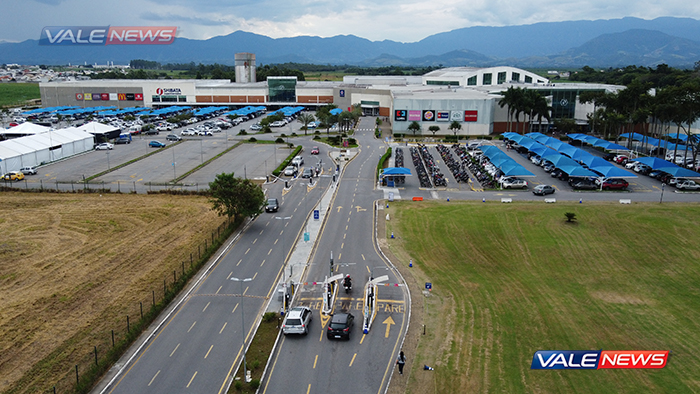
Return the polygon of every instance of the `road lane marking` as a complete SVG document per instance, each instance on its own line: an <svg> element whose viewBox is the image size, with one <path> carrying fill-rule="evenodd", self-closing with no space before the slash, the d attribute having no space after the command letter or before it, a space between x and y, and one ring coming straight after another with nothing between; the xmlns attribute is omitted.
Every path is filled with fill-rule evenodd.
<svg viewBox="0 0 700 394"><path fill-rule="evenodd" d="M347 224L345 229L347 232L348 228L349 224L348 226Z"/></svg>
<svg viewBox="0 0 700 394"><path fill-rule="evenodd" d="M262 267L266 261L265 259L264 259L261 264L260 267Z"/></svg>
<svg viewBox="0 0 700 394"><path fill-rule="evenodd" d="M279 235L282 236L284 231L285 230L282 230Z"/></svg>
<svg viewBox="0 0 700 394"><path fill-rule="evenodd" d="M338 214L342 208L342 206L338 206L337 209Z"/></svg>
<svg viewBox="0 0 700 394"><path fill-rule="evenodd" d="M253 277L252 279L254 280L256 277L258 273L259 272L256 272Z"/></svg>
<svg viewBox="0 0 700 394"><path fill-rule="evenodd" d="M272 248L271 248L268 253L267 255L270 255L272 251Z"/></svg>
<svg viewBox="0 0 700 394"><path fill-rule="evenodd" d="M346 239L346 234L347 236L346 232L343 237L343 239Z"/></svg>
<svg viewBox="0 0 700 394"><path fill-rule="evenodd" d="M307 390L307 394L311 393L310 392L310 388L311 384L309 384Z"/></svg>
<svg viewBox="0 0 700 394"><path fill-rule="evenodd" d="M287 227L289 223L290 222L286 222L284 227Z"/></svg>
<svg viewBox="0 0 700 394"><path fill-rule="evenodd" d="M160 372L160 370L158 370L157 373L156 373L148 384L148 386L150 386L159 374Z"/></svg>
<svg viewBox="0 0 700 394"><path fill-rule="evenodd" d="M235 265L238 266L242 261L242 259L240 259L238 263Z"/></svg>
<svg viewBox="0 0 700 394"><path fill-rule="evenodd" d="M250 286L247 286L242 295L246 295L244 294L248 291L249 287Z"/></svg>
<svg viewBox="0 0 700 394"><path fill-rule="evenodd" d="M299 207L296 207L293 212L296 212L298 208Z"/></svg>
<svg viewBox="0 0 700 394"><path fill-rule="evenodd" d="M203 309L202 312L206 311L206 310L210 304L210 302L208 302Z"/></svg>
<svg viewBox="0 0 700 394"><path fill-rule="evenodd" d="M366 261L365 257L362 253L361 256L364 262L365 261Z"/></svg>
<svg viewBox="0 0 700 394"><path fill-rule="evenodd" d="M189 333L194 326L195 326L196 322L195 320L187 331Z"/></svg>
<svg viewBox="0 0 700 394"><path fill-rule="evenodd" d="M227 277L226 279L229 280L233 273L234 272L230 272Z"/></svg>
<svg viewBox="0 0 700 394"><path fill-rule="evenodd" d="M342 244L341 242L341 249L343 249L344 245L344 241Z"/></svg>
<svg viewBox="0 0 700 394"><path fill-rule="evenodd" d="M227 325L227 322L225 322L219 333L220 334L221 334Z"/></svg>
<svg viewBox="0 0 700 394"><path fill-rule="evenodd" d="M351 221L350 220L350 217L349 216L347 222Z"/></svg>
<svg viewBox="0 0 700 394"><path fill-rule="evenodd" d="M339 261L342 257L342 253L339 253L338 257ZM336 265L336 273L339 269L339 265Z"/></svg>
<svg viewBox="0 0 700 394"><path fill-rule="evenodd" d="M269 220L266 225L266 227L270 224Z"/></svg>
<svg viewBox="0 0 700 394"><path fill-rule="evenodd" d="M317 362L318 358L318 354L317 356L316 354L313 366L313 369L317 368L316 367Z"/></svg>
<svg viewBox="0 0 700 394"><path fill-rule="evenodd" d="M255 244L257 242L258 238L256 238L253 242L252 244Z"/></svg>
<svg viewBox="0 0 700 394"><path fill-rule="evenodd" d="M248 248L244 254L246 254L247 255L250 250L250 248Z"/></svg>
<svg viewBox="0 0 700 394"><path fill-rule="evenodd" d="M196 370L194 374L188 383L186 387L189 388L190 386L197 374L197 372Z"/></svg>
<svg viewBox="0 0 700 394"><path fill-rule="evenodd" d="M222 286L220 286L217 290L215 294L218 294L219 292L222 288Z"/></svg>
<svg viewBox="0 0 700 394"><path fill-rule="evenodd" d="M279 240L279 238L275 240L274 245L276 245Z"/></svg>
<svg viewBox="0 0 700 394"><path fill-rule="evenodd" d="M357 355L357 354L356 352L353 356L349 365L349 367L352 367L354 361Z"/></svg>
<svg viewBox="0 0 700 394"><path fill-rule="evenodd" d="M391 317L390 315L387 319L382 322L382 324L386 324L385 337L386 338L390 337L389 336L391 325L394 325L395 323Z"/></svg>
<svg viewBox="0 0 700 394"><path fill-rule="evenodd" d="M213 345L211 345L209 349L205 355L204 358L205 359L207 358L213 347Z"/></svg>
<svg viewBox="0 0 700 394"><path fill-rule="evenodd" d="M366 334L363 334L361 339L360 344L362 344L366 336Z"/></svg>
<svg viewBox="0 0 700 394"><path fill-rule="evenodd" d="M239 304L238 303L234 306L234 310L233 308L232 313L235 313L235 311L237 308Z"/></svg>
<svg viewBox="0 0 700 394"><path fill-rule="evenodd" d="M171 353L169 357L172 357L173 355L179 347L180 345L180 344L179 342Z"/></svg>
<svg viewBox="0 0 700 394"><path fill-rule="evenodd" d="M264 231L264 229L260 231L259 235L262 235Z"/></svg>
<svg viewBox="0 0 700 394"><path fill-rule="evenodd" d="M367 265L366 268L368 272L368 273L372 274L371 273L370 269Z"/></svg>

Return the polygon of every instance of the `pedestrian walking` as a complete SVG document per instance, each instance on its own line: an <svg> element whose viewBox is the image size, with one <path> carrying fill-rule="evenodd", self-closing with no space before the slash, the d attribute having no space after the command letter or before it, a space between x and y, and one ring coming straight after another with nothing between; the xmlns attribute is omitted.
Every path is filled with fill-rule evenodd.
<svg viewBox="0 0 700 394"><path fill-rule="evenodd" d="M403 351L400 351L400 353L397 359L397 363L399 370L399 372L402 376L403 372L403 369L406 361L405 356Z"/></svg>

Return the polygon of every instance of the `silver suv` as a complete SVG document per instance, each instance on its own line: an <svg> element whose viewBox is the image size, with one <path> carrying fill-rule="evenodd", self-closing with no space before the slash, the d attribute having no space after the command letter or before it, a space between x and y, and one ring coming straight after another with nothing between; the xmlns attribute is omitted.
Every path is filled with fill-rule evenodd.
<svg viewBox="0 0 700 394"><path fill-rule="evenodd" d="M282 330L285 335L290 334L301 334L305 335L308 334L310 324L312 320L312 312L310 308L303 306L295 307L288 311L282 327Z"/></svg>

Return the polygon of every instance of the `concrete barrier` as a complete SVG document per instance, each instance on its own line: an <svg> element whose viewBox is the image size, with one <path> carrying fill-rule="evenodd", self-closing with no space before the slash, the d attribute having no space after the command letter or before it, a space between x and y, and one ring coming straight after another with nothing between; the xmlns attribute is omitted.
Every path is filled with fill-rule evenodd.
<svg viewBox="0 0 700 394"><path fill-rule="evenodd" d="M545 198L544 201L546 203L556 203L556 199L554 198Z"/></svg>
<svg viewBox="0 0 700 394"><path fill-rule="evenodd" d="M501 202L504 203L512 203L512 198L501 198Z"/></svg>
<svg viewBox="0 0 700 394"><path fill-rule="evenodd" d="M413 199L411 200L416 201L423 201L423 197L413 197Z"/></svg>
<svg viewBox="0 0 700 394"><path fill-rule="evenodd" d="M631 204L631 199L620 199L619 202L621 204Z"/></svg>

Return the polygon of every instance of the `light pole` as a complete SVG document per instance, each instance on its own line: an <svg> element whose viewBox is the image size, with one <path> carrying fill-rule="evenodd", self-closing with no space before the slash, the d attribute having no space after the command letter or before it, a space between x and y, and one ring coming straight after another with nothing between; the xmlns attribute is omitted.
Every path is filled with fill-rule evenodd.
<svg viewBox="0 0 700 394"><path fill-rule="evenodd" d="M252 281L252 278L238 278L232 277L231 280L236 281L240 283L241 294L240 295L241 299L240 303L241 307L241 315L242 336L243 366L244 366L243 373L244 382L248 383L247 376L246 353L245 348L245 344L246 338L244 320L244 309L242 304L243 298L243 282L247 282Z"/></svg>
<svg viewBox="0 0 700 394"><path fill-rule="evenodd" d="M107 153L108 167L108 171L111 171L110 158L109 150L107 150L106 155Z"/></svg>
<svg viewBox="0 0 700 394"><path fill-rule="evenodd" d="M174 153L175 148L174 146L170 149L172 150L173 160L172 164L173 168L173 174L174 178L173 179L173 183L175 182L176 176L176 172L175 155L175 151Z"/></svg>

